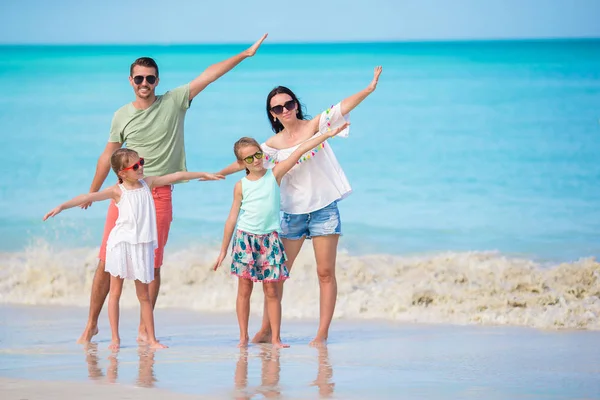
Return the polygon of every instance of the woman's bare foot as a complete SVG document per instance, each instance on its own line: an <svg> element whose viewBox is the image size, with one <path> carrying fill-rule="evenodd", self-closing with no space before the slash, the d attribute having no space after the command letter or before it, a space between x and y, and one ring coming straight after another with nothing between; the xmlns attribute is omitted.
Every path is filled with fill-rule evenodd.
<svg viewBox="0 0 600 400"><path fill-rule="evenodd" d="M138 336L137 336L136 340L138 344L144 344L148 342L148 338L145 332L140 332L142 331L138 332Z"/></svg>
<svg viewBox="0 0 600 400"><path fill-rule="evenodd" d="M162 349L167 348L169 347L165 345L156 340L156 341L151 342L149 343L149 347L152 349Z"/></svg>
<svg viewBox="0 0 600 400"><path fill-rule="evenodd" d="M242 348L247 347L249 342L249 338L247 337L243 338L240 338L240 340L238 344L238 348Z"/></svg>
<svg viewBox="0 0 600 400"><path fill-rule="evenodd" d="M120 349L120 340L112 340L110 345L107 347L111 350L116 351Z"/></svg>
<svg viewBox="0 0 600 400"><path fill-rule="evenodd" d="M288 348L290 347L290 345L282 343L281 341L272 341L273 349Z"/></svg>
<svg viewBox="0 0 600 400"><path fill-rule="evenodd" d="M252 343L267 343L271 342L271 338L272 336L270 331L263 331L261 330L256 333L252 340Z"/></svg>
<svg viewBox="0 0 600 400"><path fill-rule="evenodd" d="M78 344L83 344L88 343L91 341L92 337L96 335L99 331L97 327L97 325L93 326L86 326L83 333L77 341Z"/></svg>
<svg viewBox="0 0 600 400"><path fill-rule="evenodd" d="M309 346L313 347L317 347L326 346L327 344L327 337L323 337L318 335L309 343Z"/></svg>

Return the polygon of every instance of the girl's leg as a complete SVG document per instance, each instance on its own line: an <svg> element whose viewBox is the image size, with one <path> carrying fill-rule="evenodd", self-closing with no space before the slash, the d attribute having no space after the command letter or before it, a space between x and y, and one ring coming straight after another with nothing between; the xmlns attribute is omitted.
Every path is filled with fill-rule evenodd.
<svg viewBox="0 0 600 400"><path fill-rule="evenodd" d="M117 277L110 275L110 286L108 310L109 319L112 337L111 344L109 345L109 349L114 350L118 350L120 346L119 323L119 303L123 285L123 278Z"/></svg>
<svg viewBox="0 0 600 400"><path fill-rule="evenodd" d="M148 342L151 348L167 348L167 346L158 342L155 335L153 308L149 293L149 285L138 280L135 280L136 293L140 303L141 315L143 323L144 323Z"/></svg>
<svg viewBox="0 0 600 400"><path fill-rule="evenodd" d="M281 238L287 257L286 267L290 273L294 263L300 251L305 240L305 236L300 239L294 240ZM269 319L269 315L266 298L264 299L263 319L261 327L252 340L253 343L269 343L271 340L271 324ZM278 282L278 293L281 302L283 294L283 285L284 281Z"/></svg>
<svg viewBox="0 0 600 400"><path fill-rule="evenodd" d="M253 281L249 279L239 278L238 281L238 290L236 304L236 310L240 332L240 341L238 346L241 347L247 346L249 339L248 330L250 307L250 298L253 288Z"/></svg>
<svg viewBox="0 0 600 400"><path fill-rule="evenodd" d="M282 343L280 337L281 315L281 299L278 292L281 282L264 282L263 285L264 296L267 303L267 308L268 310L271 328L272 343L275 348L289 347L289 345Z"/></svg>
<svg viewBox="0 0 600 400"><path fill-rule="evenodd" d="M320 321L318 331L316 336L310 344L313 345L322 345L327 341L329 329L335 308L337 295L337 283L335 273L335 268L339 235L330 235L313 237L313 244L317 265L317 273L319 281L320 291Z"/></svg>

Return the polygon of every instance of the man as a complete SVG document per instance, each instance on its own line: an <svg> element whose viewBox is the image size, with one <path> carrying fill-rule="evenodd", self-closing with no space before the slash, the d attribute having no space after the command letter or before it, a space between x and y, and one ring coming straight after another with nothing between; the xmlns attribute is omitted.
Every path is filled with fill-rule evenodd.
<svg viewBox="0 0 600 400"><path fill-rule="evenodd" d="M266 38L266 34L246 50L239 54L209 67L201 74L189 83L158 96L154 93L159 81L159 73L157 64L153 59L146 57L139 58L131 65L129 81L135 92L135 101L124 106L115 113L113 118L108 142L98 161L90 192L97 192L104 182L110 169L110 158L113 152L119 148L126 142L128 147L138 152L146 161L145 174L149 176L166 174L186 170L186 166L183 129L186 112L194 98L210 84L231 70L247 57L252 57ZM83 343L89 342L98 331L97 324L98 318L109 290L110 276L105 270L106 243L109 233L115 225L118 214L118 210L114 202L109 206L99 258L98 266L93 279L89 313L87 325L78 342ZM152 189L156 208L158 237L158 247L155 252L155 278L149 287L151 301L154 308L159 293L161 278L160 269L172 219L171 185ZM140 321L138 341L144 341L147 335ZM84 204L82 208L87 209L91 204Z"/></svg>

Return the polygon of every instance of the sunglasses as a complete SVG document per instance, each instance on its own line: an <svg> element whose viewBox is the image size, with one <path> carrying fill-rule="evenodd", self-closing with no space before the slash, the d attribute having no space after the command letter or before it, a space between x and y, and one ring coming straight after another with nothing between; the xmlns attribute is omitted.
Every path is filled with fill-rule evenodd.
<svg viewBox="0 0 600 400"><path fill-rule="evenodd" d="M296 108L296 104L294 100L291 100L286 102L282 105L278 105L274 106L270 109L274 114L278 115L282 113L283 113L284 108L288 110L289 111L291 111Z"/></svg>
<svg viewBox="0 0 600 400"><path fill-rule="evenodd" d="M144 165L144 158L140 158L139 161L132 165L128 167L122 169L121 171L131 170L136 171L141 167Z"/></svg>
<svg viewBox="0 0 600 400"><path fill-rule="evenodd" d="M264 155L262 152L258 152L253 155L246 157L242 160L244 160L246 164L252 164L255 158L258 160L262 159Z"/></svg>
<svg viewBox="0 0 600 400"><path fill-rule="evenodd" d="M139 85L143 83L144 79L145 79L148 84L152 85L156 83L157 77L153 75L144 76L138 75L133 77L133 80L136 85Z"/></svg>

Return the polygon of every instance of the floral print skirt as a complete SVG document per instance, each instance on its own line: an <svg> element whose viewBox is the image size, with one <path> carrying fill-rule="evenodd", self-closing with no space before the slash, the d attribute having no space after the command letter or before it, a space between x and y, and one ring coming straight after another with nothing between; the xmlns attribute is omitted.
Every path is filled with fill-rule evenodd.
<svg viewBox="0 0 600 400"><path fill-rule="evenodd" d="M268 234L254 234L246 232L240 230L236 230L232 244L232 257L231 274L246 279L250 279L255 282L272 282L284 280L288 278L289 274L285 263L287 260L283 245L277 232L273 232Z"/></svg>

